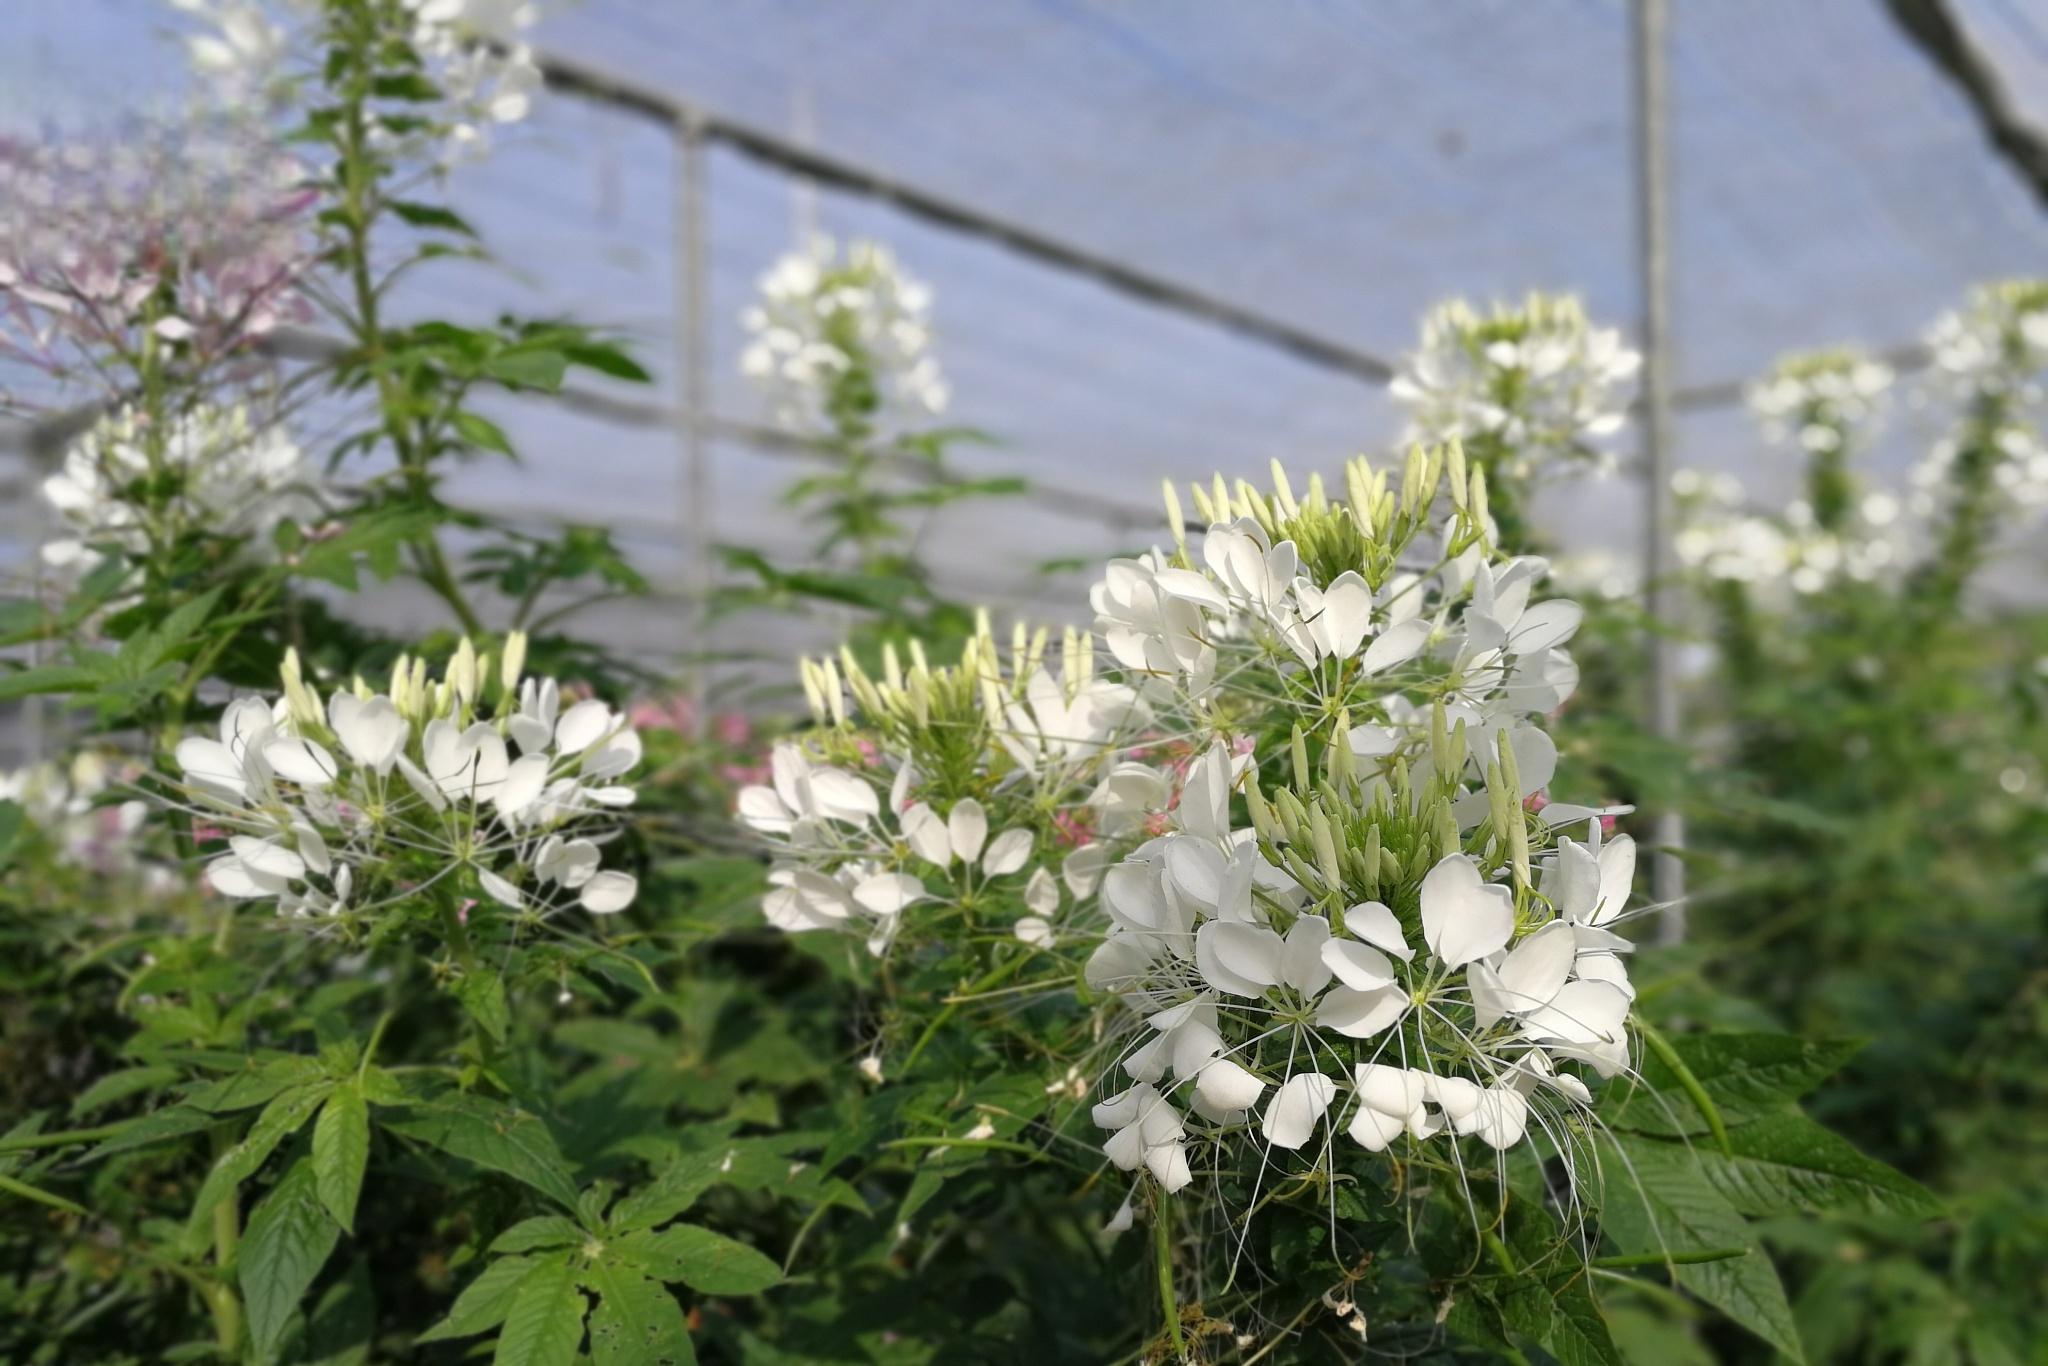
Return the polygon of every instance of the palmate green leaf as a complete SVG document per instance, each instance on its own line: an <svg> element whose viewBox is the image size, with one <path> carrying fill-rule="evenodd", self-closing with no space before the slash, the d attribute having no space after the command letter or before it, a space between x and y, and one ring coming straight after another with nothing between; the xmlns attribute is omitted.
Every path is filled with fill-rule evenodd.
<svg viewBox="0 0 2048 1366"><path fill-rule="evenodd" d="M1699 1250L1754 1246L1755 1240L1740 1213L1706 1180L1694 1151L1678 1144L1640 1138L1604 1137L1598 1143L1605 1190L1600 1212L1600 1228L1626 1254L1667 1255ZM1776 1270L1767 1256L1759 1251L1737 1258L1672 1267L1679 1284L1767 1343L1796 1360L1804 1360L1792 1314Z"/></svg>
<svg viewBox="0 0 2048 1366"><path fill-rule="evenodd" d="M493 1358L495 1366L572 1366L582 1342L587 1301L565 1256L539 1260L515 1287Z"/></svg>
<svg viewBox="0 0 2048 1366"><path fill-rule="evenodd" d="M312 1158L320 1201L343 1230L353 1233L353 1218L363 1182L370 1141L368 1107L360 1090L353 1083L336 1088L326 1101L313 1131Z"/></svg>
<svg viewBox="0 0 2048 1366"><path fill-rule="evenodd" d="M540 1260L514 1256L495 1260L463 1290L445 1318L415 1340L420 1344L479 1334L500 1325L509 1313L519 1285Z"/></svg>
<svg viewBox="0 0 2048 1366"><path fill-rule="evenodd" d="M578 1189L551 1133L538 1117L477 1095L457 1094L415 1108L400 1119L384 1121L387 1130L406 1135L466 1161L514 1177L572 1210L577 1204Z"/></svg>
<svg viewBox="0 0 2048 1366"><path fill-rule="evenodd" d="M204 1111L187 1105L172 1105L140 1117L84 1155L86 1160L98 1160L149 1146L167 1139L185 1136L206 1128L217 1121Z"/></svg>
<svg viewBox="0 0 2048 1366"><path fill-rule="evenodd" d="M319 1083L288 1091L274 1098L256 1120L242 1140L222 1153L204 1181L188 1218L187 1239L192 1246L204 1241L211 1212L223 1200L232 1198L236 1187L259 1169L283 1139L300 1129L312 1116L332 1089L332 1083Z"/></svg>
<svg viewBox="0 0 2048 1366"><path fill-rule="evenodd" d="M1897 1170L1862 1153L1844 1139L1794 1110L1763 1117L1729 1131L1733 1157L1702 1149L1698 1155L1707 1178L1742 1214L1763 1216L1796 1210L1853 1210L1921 1218L1938 1217L1943 1203L1931 1192Z"/></svg>
<svg viewBox="0 0 2048 1366"><path fill-rule="evenodd" d="M322 1208L312 1162L301 1157L253 1211L235 1263L247 1312L251 1340L259 1358L269 1359L279 1346L298 1306L339 1239L341 1230Z"/></svg>
<svg viewBox="0 0 2048 1366"><path fill-rule="evenodd" d="M681 1281L706 1295L741 1295L755 1293L779 1282L782 1272L773 1261L748 1246L696 1225L676 1225L659 1233L639 1232L629 1234L612 1245L618 1257L662 1281Z"/></svg>
<svg viewBox="0 0 2048 1366"><path fill-rule="evenodd" d="M1863 1045L1855 1040L1810 1041L1780 1034L1731 1032L1671 1036L1669 1043L1708 1094L1728 1125L1734 1126L1784 1108L1838 1070ZM1708 1122L1686 1098L1677 1078L1654 1055L1646 1054L1642 1066L1643 1085L1610 1087L1600 1106L1601 1117L1613 1128L1658 1135L1702 1134L1708 1132Z"/></svg>
<svg viewBox="0 0 2048 1366"><path fill-rule="evenodd" d="M584 1270L582 1282L599 1296L599 1304L589 1323L592 1366L691 1366L697 1360L681 1308L666 1287L634 1270L602 1259Z"/></svg>
<svg viewBox="0 0 2048 1366"><path fill-rule="evenodd" d="M0 701L42 694L84 692L96 690L104 680L102 674L95 669L73 665L47 665L0 674Z"/></svg>
<svg viewBox="0 0 2048 1366"><path fill-rule="evenodd" d="M184 1103L212 1113L221 1114L265 1104L283 1092L315 1080L322 1074L316 1059L300 1055L289 1055L250 1065L196 1089L186 1096Z"/></svg>

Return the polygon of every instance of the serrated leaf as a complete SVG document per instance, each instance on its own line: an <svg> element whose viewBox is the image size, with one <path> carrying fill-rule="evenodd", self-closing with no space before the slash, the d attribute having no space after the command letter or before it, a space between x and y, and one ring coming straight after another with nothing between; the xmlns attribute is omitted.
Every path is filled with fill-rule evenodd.
<svg viewBox="0 0 2048 1366"><path fill-rule="evenodd" d="M71 1110L72 1116L86 1116L137 1094L158 1089L176 1082L183 1075L178 1068L169 1066L147 1066L123 1069L102 1076L73 1100Z"/></svg>
<svg viewBox="0 0 2048 1366"><path fill-rule="evenodd" d="M1729 1131L1733 1157L1703 1149L1699 1154L1707 1178L1740 1212L1759 1216L1795 1210L1855 1210L1920 1218L1938 1217L1944 1206L1933 1193L1886 1164L1864 1155L1846 1140L1794 1110L1766 1116Z"/></svg>
<svg viewBox="0 0 2048 1366"><path fill-rule="evenodd" d="M592 1366L690 1366L697 1361L681 1308L666 1287L632 1270L601 1261L586 1269L583 1282L601 1298L589 1324Z"/></svg>
<svg viewBox="0 0 2048 1366"><path fill-rule="evenodd" d="M504 351L490 358L483 366L483 373L510 386L536 389L551 392L559 388L566 373L567 359L560 351L538 348L517 348Z"/></svg>
<svg viewBox="0 0 2048 1366"><path fill-rule="evenodd" d="M491 1243L488 1250L495 1255L578 1245L587 1240L585 1233L575 1222L561 1216L547 1215L526 1219L505 1230Z"/></svg>
<svg viewBox="0 0 2048 1366"><path fill-rule="evenodd" d="M473 1095L456 1095L422 1106L402 1118L384 1122L388 1130L410 1136L461 1159L513 1177L574 1210L579 1192L551 1133L537 1116Z"/></svg>
<svg viewBox="0 0 2048 1366"><path fill-rule="evenodd" d="M587 1301L565 1259L557 1258L539 1261L516 1286L493 1359L495 1366L572 1366L582 1341Z"/></svg>
<svg viewBox="0 0 2048 1366"><path fill-rule="evenodd" d="M1644 1139L1602 1138L1599 1145L1606 1186L1600 1213L1601 1230L1625 1253L1666 1255L1688 1251L1753 1246L1756 1242L1739 1212L1707 1181L1694 1154L1680 1145ZM1768 1257L1759 1252L1738 1258L1672 1267L1680 1284L1767 1343L1799 1361L1804 1357L1781 1280Z"/></svg>
<svg viewBox="0 0 2048 1366"><path fill-rule="evenodd" d="M536 1259L514 1256L494 1261L462 1291L445 1318L416 1339L417 1343L440 1341L482 1333L502 1323L509 1312L520 1283L537 1263Z"/></svg>
<svg viewBox="0 0 2048 1366"><path fill-rule="evenodd" d="M251 1341L260 1359L274 1355L299 1305L339 1239L341 1231L321 1206L311 1161L301 1157L253 1211L236 1257L236 1270L247 1312Z"/></svg>
<svg viewBox="0 0 2048 1366"><path fill-rule="evenodd" d="M207 1222L214 1208L223 1200L233 1198L236 1187L256 1172L282 1141L307 1123L331 1089L331 1084L323 1083L290 1090L272 1099L241 1140L220 1155L203 1182L188 1219L188 1239L199 1239L207 1230Z"/></svg>
<svg viewBox="0 0 2048 1366"><path fill-rule="evenodd" d="M495 1043L503 1043L510 1026L510 1013L503 981L494 973L489 971L468 972L457 981L454 992L466 1011Z"/></svg>
<svg viewBox="0 0 2048 1366"><path fill-rule="evenodd" d="M353 1084L337 1088L329 1097L314 1128L312 1157L320 1200L338 1224L350 1234L367 1162L370 1136L368 1108L360 1091Z"/></svg>
<svg viewBox="0 0 2048 1366"><path fill-rule="evenodd" d="M675 1217L689 1208L702 1193L718 1183L725 1158L721 1152L682 1153L660 1172L653 1181L620 1200L613 1210L610 1221L613 1227L623 1231L650 1229Z"/></svg>
<svg viewBox="0 0 2048 1366"><path fill-rule="evenodd" d="M1810 1041L1780 1034L1731 1032L1671 1036L1668 1040L1731 1127L1781 1109L1837 1071L1862 1045L1852 1040ZM1610 1087L1599 1110L1610 1127L1661 1135L1701 1134L1710 1127L1684 1095L1676 1077L1653 1055L1645 1055L1642 1065L1642 1084Z"/></svg>
<svg viewBox="0 0 2048 1366"><path fill-rule="evenodd" d="M697 1225L676 1225L659 1233L637 1232L612 1244L619 1256L663 1281L681 1281L704 1294L723 1295L752 1294L775 1284L782 1278L778 1265L754 1249Z"/></svg>
<svg viewBox="0 0 2048 1366"><path fill-rule="evenodd" d="M1624 1361L1612 1338L1609 1328L1584 1276L1579 1275L1552 1290L1553 1311L1544 1344L1563 1366L1624 1366Z"/></svg>
<svg viewBox="0 0 2048 1366"><path fill-rule="evenodd" d="M94 1160L117 1155L172 1138L188 1135L208 1127L217 1121L203 1110L184 1105L174 1105L152 1112L133 1121L118 1134L106 1140L86 1154L84 1160Z"/></svg>

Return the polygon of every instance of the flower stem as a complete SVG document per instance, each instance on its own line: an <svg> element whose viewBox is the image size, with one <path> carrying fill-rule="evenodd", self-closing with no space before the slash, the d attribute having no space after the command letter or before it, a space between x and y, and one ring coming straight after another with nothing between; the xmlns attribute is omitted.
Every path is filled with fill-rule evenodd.
<svg viewBox="0 0 2048 1366"><path fill-rule="evenodd" d="M217 1202L212 1216L214 1255L217 1277L207 1296L222 1359L236 1359L240 1343L242 1318L241 1306L231 1278L240 1233L238 1201L232 1197ZM217 1126L212 1133L216 1161L232 1146L227 1126Z"/></svg>
<svg viewBox="0 0 2048 1366"><path fill-rule="evenodd" d="M1706 1123L1723 1155L1732 1159L1734 1154L1723 1117L1702 1084L1667 1039L1646 1020L1637 1019L1638 1029L1649 1048L1674 1075Z"/></svg>
<svg viewBox="0 0 2048 1366"><path fill-rule="evenodd" d="M1162 1189L1157 1197L1153 1222L1156 1269L1168 1337L1173 1346L1177 1360L1185 1357L1186 1348L1174 1286L1171 1226L1172 1197Z"/></svg>

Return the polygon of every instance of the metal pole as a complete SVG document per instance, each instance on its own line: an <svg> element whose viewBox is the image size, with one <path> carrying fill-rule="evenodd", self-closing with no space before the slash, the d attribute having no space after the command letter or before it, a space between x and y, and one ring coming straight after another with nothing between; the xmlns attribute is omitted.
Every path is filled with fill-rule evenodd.
<svg viewBox="0 0 2048 1366"><path fill-rule="evenodd" d="M1671 521L1671 375L1669 268L1667 88L1666 53L1668 40L1666 0L1635 0L1633 7L1637 211L1644 388L1642 414L1645 490L1645 578L1648 610L1656 629L1650 640L1649 709L1653 734L1676 751L1682 740L1676 639L1669 633L1677 608ZM1686 932L1682 813L1674 803L1654 812L1652 896L1664 909L1658 932L1659 943L1680 944Z"/></svg>
<svg viewBox="0 0 2048 1366"><path fill-rule="evenodd" d="M687 651L698 657L687 674L693 738L701 737L705 725L713 563L710 539L712 489L707 445L709 356L706 219L706 139L702 120L687 114L675 122L675 265L677 324L676 346L679 380L678 433L682 465L680 523L686 541L689 636Z"/></svg>

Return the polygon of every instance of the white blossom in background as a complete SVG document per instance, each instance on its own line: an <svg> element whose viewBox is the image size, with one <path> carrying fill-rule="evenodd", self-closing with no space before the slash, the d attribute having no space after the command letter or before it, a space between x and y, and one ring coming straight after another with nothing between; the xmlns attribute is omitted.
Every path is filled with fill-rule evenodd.
<svg viewBox="0 0 2048 1366"><path fill-rule="evenodd" d="M808 433L831 424L836 391L849 380L865 379L880 414L904 420L944 412L950 394L932 350L931 290L904 270L886 245L856 241L842 252L830 238L819 234L806 246L784 255L759 279L759 300L740 315L750 340L741 358L742 372L762 386L780 423Z"/></svg>
<svg viewBox="0 0 2048 1366"><path fill-rule="evenodd" d="M525 638L514 633L499 671L463 641L440 680L429 680L424 662L400 657L387 692L377 693L359 679L323 700L288 651L281 697L239 697L223 712L216 736L190 735L176 746L174 787L196 819L225 838L228 847L205 865L207 884L222 897L275 902L280 917L321 921L354 920L421 897L439 883L506 913L548 918L574 907L599 916L629 907L638 889L634 875L604 867L604 847L620 832L620 813L637 795L624 780L642 759L639 737L622 714L595 699L566 702L555 679L521 677Z"/></svg>
<svg viewBox="0 0 2048 1366"><path fill-rule="evenodd" d="M1770 441L1792 444L1810 454L1825 454L1841 448L1848 437L1867 433L1880 414L1895 377L1889 367L1851 351L1839 350L1791 356L1778 363L1765 378L1746 389L1746 402Z"/></svg>
<svg viewBox="0 0 2048 1366"><path fill-rule="evenodd" d="M141 416L129 408L103 419L71 445L59 471L45 480L40 490L63 532L42 546L43 562L62 575L90 570L102 550L137 558L149 550L152 538L202 532L244 540L255 557L275 556L271 535L282 522L314 523L323 517L325 493L316 469L280 424L259 424L244 407L220 408L203 404L180 417L154 452ZM175 476L177 490L165 508L148 513L132 487L155 472Z"/></svg>
<svg viewBox="0 0 2048 1366"><path fill-rule="evenodd" d="M1742 585L1765 594L1811 596L1839 579L1868 584L1890 579L1908 567L1907 553L1901 537L1901 504L1893 494L1877 491L1857 494L1855 509L1843 532L1829 532L1816 526L1811 503L1796 499L1776 518L1746 510L1741 483L1732 476L1683 469L1672 476L1681 524L1673 543L1680 565L1710 581Z"/></svg>
<svg viewBox="0 0 2048 1366"><path fill-rule="evenodd" d="M437 112L443 141L404 148L449 161L479 154L487 147L490 127L524 121L544 80L527 34L540 17L540 7L531 0L402 0L411 20L410 41L446 102ZM184 40L193 68L215 84L230 106L260 97L289 98L291 84L302 74L289 65L292 52L319 49L318 36L307 32L321 20L321 0L170 0L171 5L205 25Z"/></svg>
<svg viewBox="0 0 2048 1366"><path fill-rule="evenodd" d="M2038 434L2048 414L2048 281L2010 281L1976 288L1963 308L1943 316L1931 328L1926 341L1935 358L1935 382L1963 407L1970 420L1989 426L1982 438L1990 442L1998 458L1990 474L1995 487L2023 509L2048 505L2048 450ZM1913 472L1912 510L1923 515L1936 511L1942 490L1950 483L1960 448L1953 437L1937 442Z"/></svg>
<svg viewBox="0 0 2048 1366"><path fill-rule="evenodd" d="M1615 329L1592 326L1577 298L1532 293L1520 309L1497 305L1485 315L1461 300L1443 304L1425 316L1420 347L1406 358L1389 391L1410 409L1409 439L1432 443L1458 439L1470 444L1497 443L1503 449L1486 454L1504 460L1502 474L1521 480L1542 473L1541 463L1553 461L1587 464L1604 473L1613 459L1594 444L1620 430L1641 360Z"/></svg>
<svg viewBox="0 0 2048 1366"><path fill-rule="evenodd" d="M142 839L150 810L139 796L118 802L107 799L133 779L137 767L118 756L91 749L78 751L65 765L48 761L0 774L0 800L19 803L30 822L48 836L60 861L105 877L144 870L152 888L165 889L177 882L169 869L145 865Z"/></svg>

